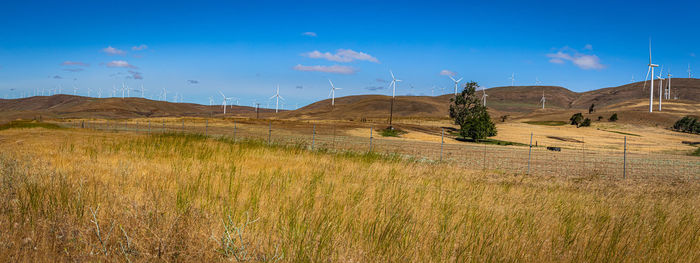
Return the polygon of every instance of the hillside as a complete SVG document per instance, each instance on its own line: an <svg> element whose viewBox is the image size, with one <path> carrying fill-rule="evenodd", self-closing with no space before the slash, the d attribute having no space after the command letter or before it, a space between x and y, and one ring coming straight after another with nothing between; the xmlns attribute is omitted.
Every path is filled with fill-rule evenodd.
<svg viewBox="0 0 700 263"><path fill-rule="evenodd" d="M558 118L574 112L586 111L592 103L596 103L596 109L601 112L639 112L633 115L643 119L650 118L651 122L664 124L679 115L700 112L700 79L673 78L672 97L678 98L665 103L664 112L653 117L643 117L648 105L649 87L644 88L644 82L639 82L580 93L574 92L562 87L552 86L517 86L495 87L486 90L488 110L494 118L506 114L517 119L539 119ZM95 98L67 95L55 95L6 100L0 99L0 120L8 120L20 118L32 118L40 116L51 118L127 118L150 117L186 116L196 117L222 116L221 106L210 106L188 103L175 103L137 98ZM333 109L330 99L319 101L293 111L282 111L276 115L272 109L260 109L260 118L336 120L388 119L391 97L382 95L357 95L337 98ZM437 96L397 96L394 105L394 117L399 118L447 118L451 94ZM227 116L255 117L255 109L251 107L233 106L227 108ZM542 111L540 101L543 91L546 97L546 108ZM656 95L654 110L658 107L658 95ZM480 97L482 92L478 91Z"/></svg>
<svg viewBox="0 0 700 263"><path fill-rule="evenodd" d="M590 105L594 103L597 109L602 109L632 111L643 111L648 108L648 103L644 105L644 100L648 101L649 87L644 88L644 82L636 82L630 84L579 93L557 86L517 86L495 87L486 90L487 96L487 105L491 114L499 116L503 114L516 115L546 114L554 112L568 113L570 111L578 111L587 110ZM331 109L330 99L317 102L296 110L279 115L283 118L318 119L353 119L358 120L364 118L388 118L391 97L380 95L359 95L336 98L335 108ZM439 118L448 117L449 101L452 95L448 94L434 97L428 96L397 96L395 101L394 116L398 117ZM673 78L672 97L680 98L669 101L674 103L674 108L667 108L680 113L699 111L698 104L700 100L700 79ZM546 99L545 109L542 113L540 101L544 91ZM655 90L655 108L658 107L658 95ZM482 92L476 91L480 97Z"/></svg>
<svg viewBox="0 0 700 263"><path fill-rule="evenodd" d="M222 116L222 106L210 106L188 103L176 103L150 100L141 98L95 98L60 94L51 96L38 96L20 99L0 100L0 121L21 118L33 118L39 116L46 118L128 118L182 116L198 117L213 116ZM252 107L238 106L227 106L227 114L254 116L256 110ZM269 109L260 109L261 115L274 111Z"/></svg>

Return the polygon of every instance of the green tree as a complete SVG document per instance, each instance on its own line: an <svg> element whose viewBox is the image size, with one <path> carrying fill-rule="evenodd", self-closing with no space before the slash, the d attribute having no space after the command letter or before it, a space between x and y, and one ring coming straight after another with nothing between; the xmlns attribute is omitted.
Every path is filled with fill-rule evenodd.
<svg viewBox="0 0 700 263"><path fill-rule="evenodd" d="M613 113L609 119L610 122L614 122L618 120L618 116L617 113Z"/></svg>
<svg viewBox="0 0 700 263"><path fill-rule="evenodd" d="M572 115L570 119L570 124L572 125L576 125L577 129L579 127L582 122L584 118L582 114L583 113L577 113L573 115Z"/></svg>
<svg viewBox="0 0 700 263"><path fill-rule="evenodd" d="M590 115L593 111L594 113L594 109L595 105L592 103L589 108L589 113Z"/></svg>
<svg viewBox="0 0 700 263"><path fill-rule="evenodd" d="M455 124L460 126L459 134L464 138L470 138L476 141L481 140L490 136L495 136L497 132L496 128L489 115L486 107L482 105L480 98L476 96L476 87L478 87L478 83L471 81L473 82L466 83L464 89L450 100L451 102L449 110L450 117L453 119Z"/></svg>

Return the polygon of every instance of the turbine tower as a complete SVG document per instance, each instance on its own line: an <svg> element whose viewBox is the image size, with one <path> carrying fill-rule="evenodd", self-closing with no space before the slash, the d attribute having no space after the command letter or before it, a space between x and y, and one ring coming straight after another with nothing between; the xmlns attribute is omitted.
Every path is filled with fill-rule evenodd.
<svg viewBox="0 0 700 263"><path fill-rule="evenodd" d="M514 72L513 72L510 78L511 82L511 86L514 86L514 82L515 78Z"/></svg>
<svg viewBox="0 0 700 263"><path fill-rule="evenodd" d="M659 111L663 110L662 109L662 105L663 89L663 66L662 66L657 77L659 81Z"/></svg>
<svg viewBox="0 0 700 263"><path fill-rule="evenodd" d="M279 85L278 83L275 95L274 95L269 99L275 98L276 100L276 104L275 113L278 113L279 105L279 99L285 100L279 94Z"/></svg>
<svg viewBox="0 0 700 263"><path fill-rule="evenodd" d="M688 78L691 78L692 77L690 65L688 62L688 67L687 71L688 75Z"/></svg>
<svg viewBox="0 0 700 263"><path fill-rule="evenodd" d="M670 100L671 96L671 79L672 75L669 70L669 73L667 75L668 80L667 82L666 99L669 100Z"/></svg>
<svg viewBox="0 0 700 263"><path fill-rule="evenodd" d="M486 88L484 86L482 89L483 94L482 95L483 105L485 108L486 104L486 97L488 96L485 91Z"/></svg>
<svg viewBox="0 0 700 263"><path fill-rule="evenodd" d="M331 91L330 89L329 97L333 98L332 99L332 107L334 107L335 90L338 90L342 88L335 88L331 80L329 79L328 79L331 86Z"/></svg>
<svg viewBox="0 0 700 263"><path fill-rule="evenodd" d="M457 95L458 91L458 83L464 78L461 78L457 80L455 80L452 76L448 76L454 83L455 84L454 91L454 95ZM393 74L392 75L393 77Z"/></svg>
<svg viewBox="0 0 700 263"><path fill-rule="evenodd" d="M650 91L649 108L649 112L653 112L653 96L654 72L654 68L659 66L657 65L652 63L651 42L651 38L649 41L649 60L647 77L645 77L645 81L644 88L646 87L646 81L648 77L649 79L649 74L651 74L650 85Z"/></svg>
<svg viewBox="0 0 700 263"><path fill-rule="evenodd" d="M395 91L397 82L400 82L401 80L395 78L395 77L392 71L390 69L390 75L391 73L392 80L390 84L390 87L392 87L392 98L390 104L390 117L389 124L390 128L392 127L393 113L393 106L395 98Z"/></svg>

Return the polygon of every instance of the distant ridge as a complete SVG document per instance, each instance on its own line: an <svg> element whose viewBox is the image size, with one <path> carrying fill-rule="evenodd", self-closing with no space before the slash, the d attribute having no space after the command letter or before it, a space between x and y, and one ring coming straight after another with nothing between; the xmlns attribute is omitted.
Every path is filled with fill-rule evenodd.
<svg viewBox="0 0 700 263"><path fill-rule="evenodd" d="M222 114L222 109L220 105L210 106L188 103L176 103L132 97L128 98L97 98L59 94L51 96L38 96L18 99L0 100L0 120L8 120L20 118L33 118L40 115L47 118L129 118L183 116L196 117L218 116ZM227 106L227 112L232 113L228 116L241 115L249 115L254 117L255 111L254 107L240 106ZM261 108L259 112L263 115L275 111Z"/></svg>
<svg viewBox="0 0 700 263"><path fill-rule="evenodd" d="M9 120L19 118L32 118L40 115L50 118L131 118L184 116L197 117L222 116L221 105L211 106L189 103L176 103L150 100L141 98L97 98L67 95L54 95L5 100L0 99L0 120ZM487 106L491 115L538 113L541 109L540 101L543 90L546 97L546 111L575 109L586 110L593 102L598 110L608 107L623 107L627 110L641 111L645 110L644 98L648 101L649 87L644 88L644 82L636 82L616 87L611 87L579 93L557 86L506 86L487 89ZM361 120L365 118L388 118L391 97L383 95L357 95L336 98L335 107L331 108L330 99L319 101L298 109L275 114L273 109L260 109L260 118L313 119L326 119ZM396 96L394 115L398 118L447 118L451 94L436 96ZM689 103L685 108L692 112L700 103L700 79L673 78L672 97L679 97L677 101ZM228 106L226 116L255 117L255 109L247 106ZM658 101L657 85L655 89L655 106ZM479 97L483 91L477 91Z"/></svg>

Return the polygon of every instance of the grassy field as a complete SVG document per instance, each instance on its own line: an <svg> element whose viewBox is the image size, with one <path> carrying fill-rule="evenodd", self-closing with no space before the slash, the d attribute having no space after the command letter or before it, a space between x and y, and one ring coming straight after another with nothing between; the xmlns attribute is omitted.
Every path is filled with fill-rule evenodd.
<svg viewBox="0 0 700 263"><path fill-rule="evenodd" d="M532 177L458 168L449 164L424 162L388 155L347 153L311 152L299 147L268 146L258 141L235 142L225 138L214 139L199 135L111 133L69 129L13 128L0 131L0 185L0 261L232 261L293 262L329 261L354 262L497 261L636 262L645 261L700 262L700 183L696 181L672 180L612 180L593 177Z"/></svg>

